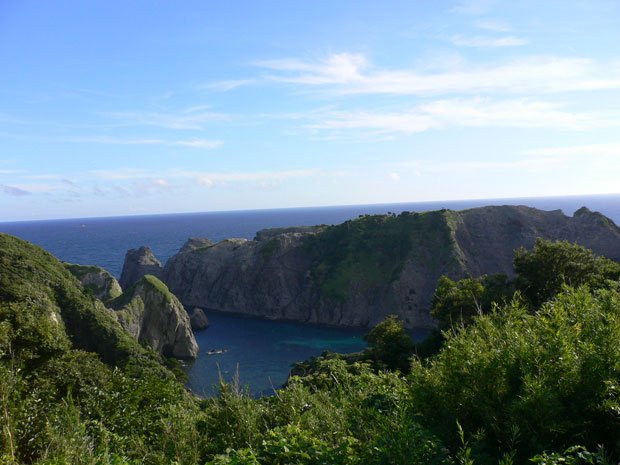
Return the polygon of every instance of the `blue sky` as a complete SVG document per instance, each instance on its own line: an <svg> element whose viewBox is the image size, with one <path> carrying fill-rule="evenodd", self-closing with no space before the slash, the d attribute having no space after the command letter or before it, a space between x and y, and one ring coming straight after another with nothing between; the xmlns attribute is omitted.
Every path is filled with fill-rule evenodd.
<svg viewBox="0 0 620 465"><path fill-rule="evenodd" d="M459 199L620 193L620 4L617 0L507 1L215 1L53 1L3 0L0 11L0 221L28 219Z"/></svg>

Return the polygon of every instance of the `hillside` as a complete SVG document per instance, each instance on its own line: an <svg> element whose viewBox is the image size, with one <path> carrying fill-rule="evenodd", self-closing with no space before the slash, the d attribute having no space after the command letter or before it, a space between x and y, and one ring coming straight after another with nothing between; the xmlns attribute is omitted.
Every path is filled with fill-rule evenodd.
<svg viewBox="0 0 620 465"><path fill-rule="evenodd" d="M432 327L435 323L428 312L438 279L444 274L454 279L493 273L514 274L512 261L515 250L522 246L530 249L537 237L576 242L616 261L620 260L620 229L603 215L581 208L571 218L560 211L544 211L522 206L499 206L457 211L446 210L394 215L369 215L334 226L277 229L257 232L255 240L231 239L216 243L193 239L163 266L154 270L184 305L259 316L333 325L356 326L371 326L381 321L389 314L396 314L410 327ZM150 274L158 262L148 247L128 252L123 275L139 278L144 262Z"/></svg>
<svg viewBox="0 0 620 465"><path fill-rule="evenodd" d="M314 360L302 377L294 376L275 396L253 399L236 383L220 385L220 395L206 400L193 397L160 362L157 353L140 347L98 300L57 259L37 247L7 235L0 235L0 463L49 465L226 464L372 465L397 464L425 465L559 463L610 465L620 457L619 385L620 323L619 265L566 242L538 242L533 251L518 251L519 277L531 277L522 283L550 292L536 308L519 297L444 333L447 340L434 356L426 359L410 358L413 344L397 319L391 317L368 333L369 351L348 357L331 354ZM149 275L124 295L130 301L156 289L165 300L169 293L157 279ZM568 281L592 283L590 288L573 289L561 286ZM228 241L225 246L243 248L243 242ZM564 283L557 283L558 270L563 270ZM302 234L302 249L310 243ZM201 248L189 248L183 253L194 253Z"/></svg>
<svg viewBox="0 0 620 465"><path fill-rule="evenodd" d="M27 242L5 234L0 234L0 303L16 305L27 308L41 320L49 322L59 338L68 338L71 348L97 353L102 360L111 365L123 365L132 359L153 359L152 355L143 349L119 324L111 311L91 295L61 262L49 253Z"/></svg>
<svg viewBox="0 0 620 465"><path fill-rule="evenodd" d="M83 286L64 264L47 252L27 242L5 234L0 234L0 411L0 463L12 464L23 463L69 464L88 463L139 463L122 460L124 456L151 463L166 463L163 450L170 447L164 437L164 428L178 427L174 414L196 409L194 401L175 377L163 364L164 360L154 351L144 348L118 322L115 313L94 297L92 288ZM94 272L82 267L78 274Z"/></svg>

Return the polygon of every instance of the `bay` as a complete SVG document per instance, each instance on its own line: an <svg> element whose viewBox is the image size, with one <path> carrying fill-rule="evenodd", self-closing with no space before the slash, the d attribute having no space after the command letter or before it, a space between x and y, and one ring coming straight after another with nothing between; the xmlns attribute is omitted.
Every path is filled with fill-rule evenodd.
<svg viewBox="0 0 620 465"><path fill-rule="evenodd" d="M337 224L364 214L380 214L391 212L435 210L445 208L458 210L488 205L525 205L547 210L559 209L569 215L583 206L606 215L616 222L620 223L620 195L585 196L428 202L244 211L175 214L14 222L0 222L0 231L17 236L43 247L63 261L101 266L119 278L126 250L148 244L163 263L178 250L189 237L206 237L216 242L231 237L252 239L257 231L265 228L323 224ZM213 395L216 391L220 374L228 381L235 375L238 365L240 384L249 386L251 394L269 393L284 382L293 363L319 354L325 350L344 352L357 351L364 347L363 336L365 329L323 327L290 322L263 320L234 315L209 312L211 327L196 334L200 350L199 358L186 366L189 377L188 386L199 395ZM213 349L228 349L225 353L214 355L205 354ZM417 339L422 338L424 334L419 332L412 335Z"/></svg>

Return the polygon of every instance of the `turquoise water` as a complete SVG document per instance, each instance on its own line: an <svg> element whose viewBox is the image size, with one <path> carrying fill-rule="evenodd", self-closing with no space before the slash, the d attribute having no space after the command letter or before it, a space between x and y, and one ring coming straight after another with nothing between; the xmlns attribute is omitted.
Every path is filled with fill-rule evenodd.
<svg viewBox="0 0 620 465"><path fill-rule="evenodd" d="M199 395L210 396L216 393L220 375L227 381L231 381L237 372L242 386L248 386L253 395L271 394L286 381L290 368L295 361L301 361L320 354L326 350L347 353L358 351L366 347L362 337L368 330L356 328L338 328L281 321L264 320L210 311L209 316L210 328L195 334L200 348L200 355L196 361L186 364L190 389ZM414 339L421 340L426 334L425 329L412 332ZM226 349L225 353L214 355L207 355L208 351Z"/></svg>

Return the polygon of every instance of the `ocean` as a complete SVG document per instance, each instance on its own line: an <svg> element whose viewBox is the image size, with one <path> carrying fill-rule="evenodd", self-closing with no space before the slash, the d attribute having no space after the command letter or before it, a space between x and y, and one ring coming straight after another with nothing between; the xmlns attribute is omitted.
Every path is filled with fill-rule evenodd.
<svg viewBox="0 0 620 465"><path fill-rule="evenodd" d="M569 216L581 206L603 213L615 222L620 224L620 194L612 195L430 202L221 212L14 222L0 222L0 231L14 235L37 244L67 262L101 266L119 278L127 249L148 245L162 263L175 254L189 237L205 237L215 241L233 237L252 239L257 231L265 228L323 224L337 224L364 214L399 213L403 211L424 211L446 208L456 210L488 205L525 205L547 210L560 209ZM365 346L362 337L366 330L325 327L288 322L262 320L233 315L207 312L212 326L196 335L200 350L200 358L186 366L189 377L188 387L199 395L214 395L220 376L229 381L238 372L240 383L248 387L252 394L270 393L285 382L292 363L320 354L325 350L348 352L359 350ZM228 349L224 354L206 355L210 349ZM422 338L425 332L416 332L413 337Z"/></svg>

